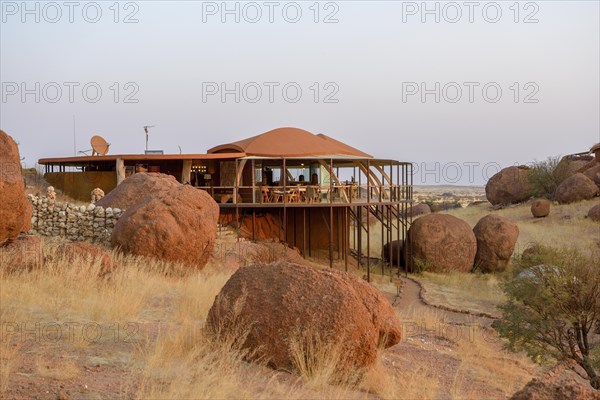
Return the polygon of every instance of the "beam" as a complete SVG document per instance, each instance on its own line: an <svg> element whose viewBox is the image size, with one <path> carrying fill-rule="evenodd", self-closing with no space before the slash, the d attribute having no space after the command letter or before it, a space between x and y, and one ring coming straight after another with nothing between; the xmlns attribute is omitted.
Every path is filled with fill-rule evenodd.
<svg viewBox="0 0 600 400"><path fill-rule="evenodd" d="M121 158L117 158L116 162L116 166L117 184L118 185L125 180L126 177L124 160Z"/></svg>
<svg viewBox="0 0 600 400"><path fill-rule="evenodd" d="M182 173L180 182L183 184L191 184L191 180L192 160L183 160Z"/></svg>

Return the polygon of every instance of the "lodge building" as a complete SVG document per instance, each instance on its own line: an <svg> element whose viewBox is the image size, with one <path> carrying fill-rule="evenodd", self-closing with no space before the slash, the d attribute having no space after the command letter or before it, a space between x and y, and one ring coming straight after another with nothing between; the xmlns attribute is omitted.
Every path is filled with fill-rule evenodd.
<svg viewBox="0 0 600 400"><path fill-rule="evenodd" d="M173 175L181 182L206 191L219 203L222 221L249 226L252 239L256 239L257 218L268 214L280 223L274 238L298 248L304 256L313 256L315 252L324 251L331 264L336 256L347 263L349 257L354 257L369 270L373 259L400 259L400 255L385 254L382 245L396 239L404 239L411 220L408 210L412 202L412 163L386 159L378 159L324 134L314 134L298 128L279 128L256 136L211 148L204 154L145 154L99 155L40 159L39 164L43 166L46 180L73 198L87 201L92 190L98 186L107 193L132 174L140 172L158 172Z"/></svg>

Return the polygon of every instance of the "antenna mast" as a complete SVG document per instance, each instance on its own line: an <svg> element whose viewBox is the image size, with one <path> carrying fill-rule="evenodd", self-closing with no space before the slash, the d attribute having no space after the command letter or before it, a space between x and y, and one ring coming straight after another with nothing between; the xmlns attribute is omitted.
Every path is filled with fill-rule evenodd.
<svg viewBox="0 0 600 400"><path fill-rule="evenodd" d="M146 142L146 146L145 150L148 151L148 146L149 132L149 128L152 128L156 126L152 125L153 126L146 125L147 126L143 126L144 132L145 130Z"/></svg>
<svg viewBox="0 0 600 400"><path fill-rule="evenodd" d="M75 115L73 115L73 144L74 156L77 156L76 143L76 128Z"/></svg>

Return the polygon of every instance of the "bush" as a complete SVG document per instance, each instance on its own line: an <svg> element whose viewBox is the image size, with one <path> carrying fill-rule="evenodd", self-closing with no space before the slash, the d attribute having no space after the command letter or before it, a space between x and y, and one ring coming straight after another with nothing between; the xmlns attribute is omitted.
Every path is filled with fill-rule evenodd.
<svg viewBox="0 0 600 400"><path fill-rule="evenodd" d="M561 250L541 244L536 242L531 244L523 253L514 255L512 261L513 268L512 269L512 274L509 278L511 279L515 276L531 267L538 265L549 265L554 264L556 259L561 256Z"/></svg>
<svg viewBox="0 0 600 400"><path fill-rule="evenodd" d="M535 161L532 163L529 175L530 190L529 194L534 197L541 197L551 199L553 198L555 190L561 182L567 178L570 172L569 167L569 161L565 159L561 160L561 156L554 156L542 161Z"/></svg>
<svg viewBox="0 0 600 400"><path fill-rule="evenodd" d="M567 248L558 249L542 248L521 260L521 267L543 261L542 263L526 269L503 286L509 301L500 307L503 314L493 325L500 335L508 340L507 348L511 350L525 350L533 360L538 362L554 359L560 361L571 360L585 370L593 387L600 390L600 378L597 373L600 364L599 345L589 340L597 321L600 317L600 273L597 261L600 254L583 255L576 250Z"/></svg>

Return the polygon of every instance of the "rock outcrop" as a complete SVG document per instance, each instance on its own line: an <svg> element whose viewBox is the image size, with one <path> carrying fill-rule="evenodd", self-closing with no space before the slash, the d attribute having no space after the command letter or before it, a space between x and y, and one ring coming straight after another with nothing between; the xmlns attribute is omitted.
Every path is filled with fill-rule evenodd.
<svg viewBox="0 0 600 400"><path fill-rule="evenodd" d="M114 189L96 202L97 206L123 209L127 209L141 201L147 194L157 195L163 192L168 192L182 185L173 176L160 173L136 173L126 179Z"/></svg>
<svg viewBox="0 0 600 400"><path fill-rule="evenodd" d="M519 230L517 225L506 218L491 214L481 218L474 228L473 231L477 240L477 251L475 259L475 268L485 272L500 272L506 270L509 265L519 234Z"/></svg>
<svg viewBox="0 0 600 400"><path fill-rule="evenodd" d="M241 347L249 350L248 360L265 359L272 368L289 371L297 370L294 358L290 350L292 341L301 344L306 341L330 346L341 345L336 371L341 373L360 370L375 364L378 347L391 347L401 340L401 326L393 309L385 297L374 287L348 273L330 270L319 270L309 267L281 262L267 265L254 265L240 268L225 285L217 297L208 314L207 326L218 338L237 337L242 331L248 333Z"/></svg>
<svg viewBox="0 0 600 400"><path fill-rule="evenodd" d="M463 220L447 214L429 214L416 219L408 231L407 240L412 240L412 246L405 246L404 253L409 270L419 269L423 265L427 268L440 271L455 271L470 272L473 266L477 249L477 242L471 227Z"/></svg>
<svg viewBox="0 0 600 400"><path fill-rule="evenodd" d="M26 198L24 188L19 151L16 142L7 134L0 129L0 246L13 241L24 231L29 230L31 219L31 209Z"/></svg>
<svg viewBox="0 0 600 400"><path fill-rule="evenodd" d="M403 263L402 257L403 245L403 240L394 240L385 244L383 249L384 253L383 256L386 262L390 263L390 246L392 251L391 264L393 266L399 266L400 263ZM400 259L398 258L400 254Z"/></svg>
<svg viewBox="0 0 600 400"><path fill-rule="evenodd" d="M576 173L562 182L556 189L554 196L557 201L561 203L570 203L583 200L589 200L598 194L600 190L594 182L582 173Z"/></svg>
<svg viewBox="0 0 600 400"><path fill-rule="evenodd" d="M274 240L274 239L282 236L282 230L279 220L272 213L265 213L255 217L254 239L260 241ZM246 238L252 239L252 218L244 218L242 221L241 235Z"/></svg>
<svg viewBox="0 0 600 400"><path fill-rule="evenodd" d="M490 178L485 187L486 195L489 202L493 205L518 203L526 200L530 197L529 168L524 166L517 167L514 166L505 168Z"/></svg>
<svg viewBox="0 0 600 400"><path fill-rule="evenodd" d="M219 213L219 207L209 194L204 191L196 189L188 185L176 184L179 186L167 191L159 191L146 196L136 204L126 210L118 221L112 232L111 241L113 246L131 254L156 258L202 268L206 265L214 247Z"/></svg>
<svg viewBox="0 0 600 400"><path fill-rule="evenodd" d="M600 177L600 160L598 160L594 159L586 164L584 167L580 168L577 172L581 172L593 181L594 181L598 184L599 183L595 180Z"/></svg>

